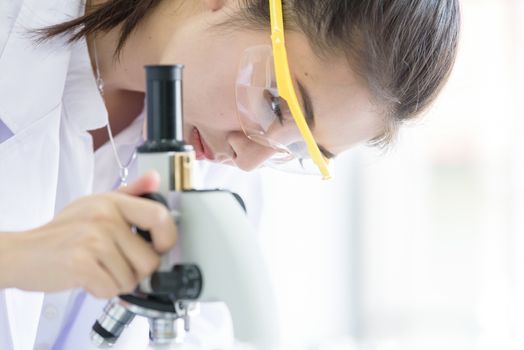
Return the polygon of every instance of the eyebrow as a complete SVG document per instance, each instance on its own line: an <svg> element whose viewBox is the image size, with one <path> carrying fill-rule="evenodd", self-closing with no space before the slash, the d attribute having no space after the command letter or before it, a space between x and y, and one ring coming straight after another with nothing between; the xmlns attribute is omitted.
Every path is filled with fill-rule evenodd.
<svg viewBox="0 0 524 350"><path fill-rule="evenodd" d="M301 95L304 108L305 118L308 125L312 130L315 126L315 118L313 105L312 100L308 91L298 78L296 80ZM326 159L333 159L335 156L335 154L327 150L326 148L319 144L317 144L320 151Z"/></svg>

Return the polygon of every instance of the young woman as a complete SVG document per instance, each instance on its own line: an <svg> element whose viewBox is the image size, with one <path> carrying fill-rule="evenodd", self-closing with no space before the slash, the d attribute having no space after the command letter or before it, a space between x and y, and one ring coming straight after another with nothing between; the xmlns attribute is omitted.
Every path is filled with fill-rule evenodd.
<svg viewBox="0 0 524 350"><path fill-rule="evenodd" d="M133 178L133 150L142 138L145 82L144 65L181 63L186 66L184 83L185 135L196 151L198 159L230 165L249 171L265 165L287 166L294 163L304 166L314 159L313 170L328 176L327 160L364 141L381 147L390 143L399 125L424 111L438 94L450 72L456 55L459 26L458 0L368 1L344 0L283 0L286 45L292 89L286 92L282 89L286 66L272 59L281 56L278 39L271 45L270 5L280 6L280 0L94 0L88 3L78 0L17 0L3 3L0 14L0 198L0 289L0 348L89 348L88 330L104 303L93 298L107 298L131 291L139 280L157 268L158 255L175 245L176 230L164 208L134 196L157 188L159 179L151 173L114 192L118 185ZM230 329L219 328L225 323L221 317L201 335L207 348L226 348L230 342ZM130 224L151 229L154 242L152 249L131 233Z"/></svg>

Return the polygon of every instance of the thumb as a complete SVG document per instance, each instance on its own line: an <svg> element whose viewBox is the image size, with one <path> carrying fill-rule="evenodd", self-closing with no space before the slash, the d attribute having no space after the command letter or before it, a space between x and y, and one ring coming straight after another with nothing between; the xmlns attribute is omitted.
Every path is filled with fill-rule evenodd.
<svg viewBox="0 0 524 350"><path fill-rule="evenodd" d="M149 171L142 176L134 182L127 186L119 188L118 191L119 192L134 196L139 196L148 193L154 192L158 190L160 183L160 178L159 174L155 171Z"/></svg>

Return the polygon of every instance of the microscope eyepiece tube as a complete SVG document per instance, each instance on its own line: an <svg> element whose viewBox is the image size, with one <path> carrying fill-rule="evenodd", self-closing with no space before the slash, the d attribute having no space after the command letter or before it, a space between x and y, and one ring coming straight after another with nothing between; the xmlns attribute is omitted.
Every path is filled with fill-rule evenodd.
<svg viewBox="0 0 524 350"><path fill-rule="evenodd" d="M137 149L137 159L139 175L151 169L155 169L159 174L162 180L159 192L165 195L171 191L181 191L193 189L192 181L193 165L195 156L193 146L185 143L183 129L183 91L182 80L183 65L151 65L145 67L147 84L146 100L147 106L147 141Z"/></svg>
<svg viewBox="0 0 524 350"><path fill-rule="evenodd" d="M144 67L146 71L147 91L146 97L147 111L147 140L144 145L139 148L139 152L148 153L172 151L179 152L187 151L187 147L185 147L183 133L183 106L182 81L183 65L152 65Z"/></svg>

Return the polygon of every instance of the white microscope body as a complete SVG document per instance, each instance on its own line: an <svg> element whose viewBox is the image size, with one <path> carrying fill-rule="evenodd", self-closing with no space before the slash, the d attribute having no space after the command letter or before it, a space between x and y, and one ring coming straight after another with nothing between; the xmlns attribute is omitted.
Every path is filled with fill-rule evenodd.
<svg viewBox="0 0 524 350"><path fill-rule="evenodd" d="M92 341L99 346L107 347L117 342L119 336L136 315L148 317L150 325L150 347L163 349L181 338L174 324L183 320L186 331L190 331L191 310L197 303L222 301L226 303L232 315L235 338L262 350L273 349L278 343L278 332L276 303L269 274L253 228L247 218L242 200L235 194L222 190L193 190L191 181L194 153L192 147L184 144L182 132L182 66L150 66L146 67L148 84L147 104L148 112L148 140L138 151L138 162L140 174L154 168L161 176L161 187L157 193L148 197L161 202L171 210L178 229L178 237L175 249L162 257L159 269L149 278L141 282L134 294L117 297L108 303L103 314L94 325L91 334ZM138 234L150 240L149 234L138 229Z"/></svg>

